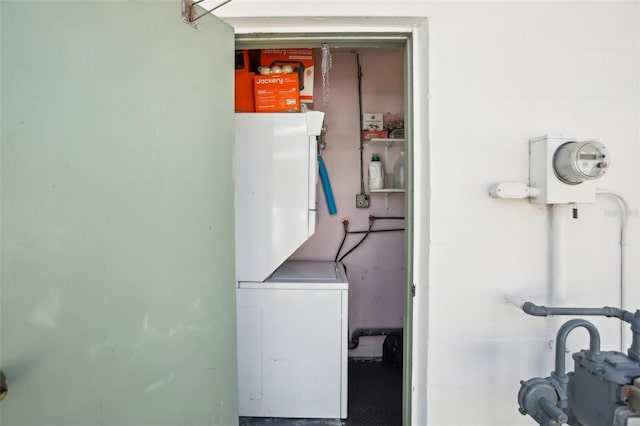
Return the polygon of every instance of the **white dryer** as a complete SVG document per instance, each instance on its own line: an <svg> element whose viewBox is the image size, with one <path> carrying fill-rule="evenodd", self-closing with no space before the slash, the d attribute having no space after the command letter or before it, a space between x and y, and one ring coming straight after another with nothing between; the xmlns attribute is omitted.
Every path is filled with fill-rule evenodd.
<svg viewBox="0 0 640 426"><path fill-rule="evenodd" d="M239 411L241 416L260 417L310 418L347 418L348 291L348 283L343 264L323 261L286 261L265 282L239 282L237 296L239 398Z"/></svg>

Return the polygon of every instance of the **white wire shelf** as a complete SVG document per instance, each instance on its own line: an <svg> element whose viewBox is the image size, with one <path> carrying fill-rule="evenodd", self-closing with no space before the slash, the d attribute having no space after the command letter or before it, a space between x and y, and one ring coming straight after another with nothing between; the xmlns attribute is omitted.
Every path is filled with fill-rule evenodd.
<svg viewBox="0 0 640 426"><path fill-rule="evenodd" d="M381 189L370 189L370 192L373 193L404 193L406 189L402 188L383 188Z"/></svg>
<svg viewBox="0 0 640 426"><path fill-rule="evenodd" d="M404 144L405 140L403 137L403 139L397 138L372 138L371 140L367 141L364 142L364 145L369 146L379 146L390 147L394 145Z"/></svg>

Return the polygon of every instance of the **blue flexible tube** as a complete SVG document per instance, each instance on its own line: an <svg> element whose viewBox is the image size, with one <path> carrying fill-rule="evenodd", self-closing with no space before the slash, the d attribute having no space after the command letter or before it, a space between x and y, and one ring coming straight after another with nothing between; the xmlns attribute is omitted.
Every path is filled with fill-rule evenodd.
<svg viewBox="0 0 640 426"><path fill-rule="evenodd" d="M321 156L317 156L319 164L319 172L329 212L330 215L336 215L337 211L336 207L328 174L323 160Z"/></svg>

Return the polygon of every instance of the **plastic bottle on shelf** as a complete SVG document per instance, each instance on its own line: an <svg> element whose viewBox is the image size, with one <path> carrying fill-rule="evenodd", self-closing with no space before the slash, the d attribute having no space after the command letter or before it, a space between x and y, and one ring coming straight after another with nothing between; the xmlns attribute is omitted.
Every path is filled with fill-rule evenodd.
<svg viewBox="0 0 640 426"><path fill-rule="evenodd" d="M393 187L397 189L405 189L406 171L405 153L402 151L393 168Z"/></svg>
<svg viewBox="0 0 640 426"><path fill-rule="evenodd" d="M369 164L369 190L378 189L382 189L384 185L384 173L382 165L380 158L378 154L373 154L371 162Z"/></svg>

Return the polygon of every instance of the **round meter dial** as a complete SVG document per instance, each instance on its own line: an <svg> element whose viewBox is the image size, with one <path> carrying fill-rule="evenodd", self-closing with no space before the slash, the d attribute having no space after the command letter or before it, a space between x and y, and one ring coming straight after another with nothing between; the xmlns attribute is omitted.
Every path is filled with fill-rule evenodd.
<svg viewBox="0 0 640 426"><path fill-rule="evenodd" d="M596 179L604 175L608 169L609 163L609 154L605 146L598 142L594 141L586 141L582 142L572 141L565 143L558 148L554 154L553 163L555 173L558 178L565 183L575 185L587 180Z"/></svg>

